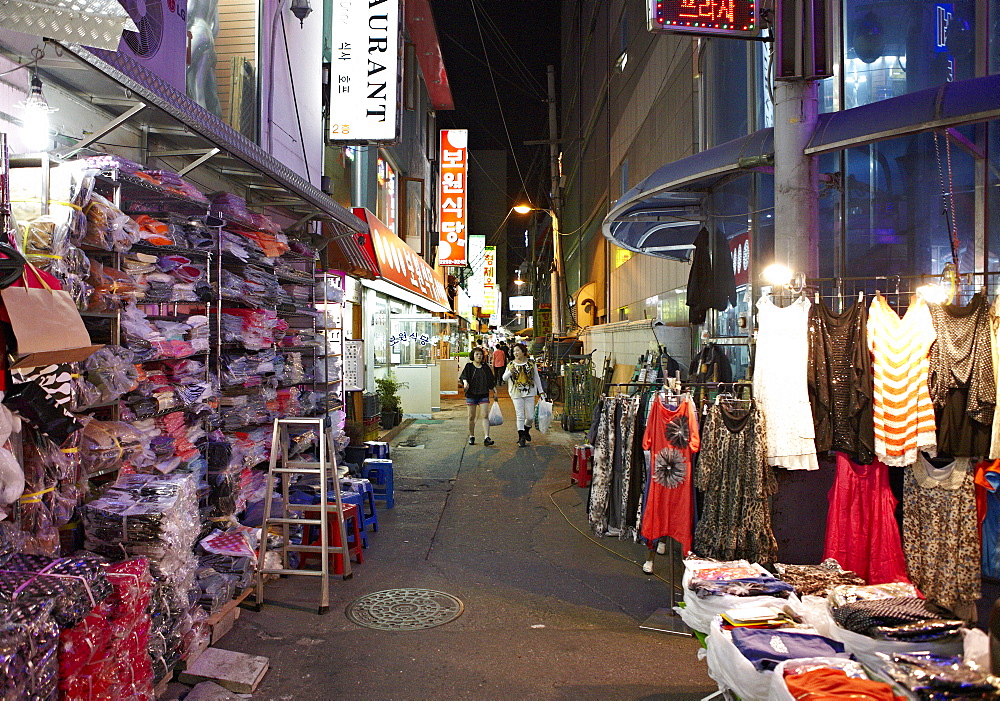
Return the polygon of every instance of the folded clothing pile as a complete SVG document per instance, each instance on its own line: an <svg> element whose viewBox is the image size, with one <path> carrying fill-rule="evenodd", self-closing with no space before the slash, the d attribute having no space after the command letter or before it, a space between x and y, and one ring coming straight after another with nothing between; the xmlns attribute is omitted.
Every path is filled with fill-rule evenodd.
<svg viewBox="0 0 1000 701"><path fill-rule="evenodd" d="M779 598L786 598L795 591L792 585L778 579L756 566L722 566L714 568L706 568L697 571L688 582L687 588L694 592L696 596L703 599L715 596L735 596L739 597L762 596L771 596Z"/></svg>
<svg viewBox="0 0 1000 701"><path fill-rule="evenodd" d="M837 624L847 630L874 638L907 642L921 642L937 640L958 635L965 623L954 617L950 612L923 599L913 596L862 600L846 603L833 609L832 614Z"/></svg>
<svg viewBox="0 0 1000 701"><path fill-rule="evenodd" d="M245 199L234 194L225 192L218 192L211 199L211 211L213 215L227 222L247 227L254 227L254 219L246 203Z"/></svg>
<svg viewBox="0 0 1000 701"><path fill-rule="evenodd" d="M833 587L840 585L864 585L865 581L852 571L844 570L834 558L829 558L818 565L795 565L776 563L775 568L782 580L791 584L799 596L809 595L826 596Z"/></svg>
<svg viewBox="0 0 1000 701"><path fill-rule="evenodd" d="M112 589L109 596L95 607L79 625L62 631L59 646L60 692L63 697L82 700L120 698L153 700L153 677L148 648L150 617L148 611L152 582L146 559L135 558L104 567Z"/></svg>
<svg viewBox="0 0 1000 701"><path fill-rule="evenodd" d="M106 266L92 259L90 263L90 270L87 282L92 289L88 302L88 310L92 312L108 312L122 309L137 298L138 288L134 280L126 273L110 266Z"/></svg>
<svg viewBox="0 0 1000 701"><path fill-rule="evenodd" d="M0 602L0 681L0 699L56 699L59 670L58 659L59 628L51 614L55 601L51 599L20 599L13 602Z"/></svg>
<svg viewBox="0 0 1000 701"><path fill-rule="evenodd" d="M961 657L945 656L928 653L896 654L876 653L882 663L879 668L889 677L920 699L934 700L943 699L995 699L1000 697L1000 690L994 677L971 661L963 661Z"/></svg>
<svg viewBox="0 0 1000 701"><path fill-rule="evenodd" d="M56 624L63 628L72 627L81 622L94 607L111 593L112 589L100 560L89 555L56 559L38 555L16 554L4 565L5 569L0 572L0 601L9 604L33 600L53 600L54 604L51 614Z"/></svg>
<svg viewBox="0 0 1000 701"><path fill-rule="evenodd" d="M222 337L224 341L241 343L248 350L262 350L271 346L275 343L275 331L284 331L287 327L287 322L278 318L273 310L256 309L222 308Z"/></svg>
<svg viewBox="0 0 1000 701"><path fill-rule="evenodd" d="M141 556L148 558L155 581L150 607L152 623L148 648L153 665L154 677L158 679L165 675L182 656L185 637L193 625L190 596L196 589L194 577L197 564L192 548L200 527L197 499L197 479L195 475L174 473L166 476L141 474L122 475L102 496L82 508L86 549L112 557Z"/></svg>
<svg viewBox="0 0 1000 701"><path fill-rule="evenodd" d="M135 243L140 240L141 232L139 223L131 218L102 196L92 192L89 203L83 208L87 219L86 233L79 243L99 249L125 252Z"/></svg>
<svg viewBox="0 0 1000 701"><path fill-rule="evenodd" d="M222 387L252 387L260 385L266 378L283 375L285 360L282 353L270 349L255 353L248 353L240 355L223 354L221 358L221 381Z"/></svg>

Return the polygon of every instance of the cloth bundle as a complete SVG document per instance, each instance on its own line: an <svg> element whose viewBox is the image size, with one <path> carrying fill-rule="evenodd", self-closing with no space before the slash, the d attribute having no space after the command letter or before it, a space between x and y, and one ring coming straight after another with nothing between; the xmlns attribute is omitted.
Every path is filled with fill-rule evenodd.
<svg viewBox="0 0 1000 701"><path fill-rule="evenodd" d="M921 699L935 700L942 699L997 699L1000 691L993 678L973 663L954 657L926 653L904 654L892 654L876 653L882 662L881 669L893 680Z"/></svg>
<svg viewBox="0 0 1000 701"><path fill-rule="evenodd" d="M17 554L11 558L0 573L0 602L11 604L22 601L41 600L52 600L54 604L50 612L57 625L64 628L71 627L81 622L93 607L108 596L112 589L100 561L92 556L72 557L57 559L34 555Z"/></svg>
<svg viewBox="0 0 1000 701"><path fill-rule="evenodd" d="M826 596L831 588L840 585L865 585L865 581L852 571L844 570L834 558L829 558L818 565L796 565L776 563L775 569L783 581L790 583L795 589L796 593L801 596L809 595Z"/></svg>
<svg viewBox="0 0 1000 701"><path fill-rule="evenodd" d="M962 620L946 619L944 610L922 599L914 597L893 597L881 599L857 601L833 609L833 617L837 624L847 630L880 639L907 641L919 641L936 640L957 634L964 625Z"/></svg>
<svg viewBox="0 0 1000 701"><path fill-rule="evenodd" d="M50 613L56 604L55 599L35 598L24 598L11 603L0 601L0 699L50 699L56 697L59 670L58 659L59 628Z"/></svg>

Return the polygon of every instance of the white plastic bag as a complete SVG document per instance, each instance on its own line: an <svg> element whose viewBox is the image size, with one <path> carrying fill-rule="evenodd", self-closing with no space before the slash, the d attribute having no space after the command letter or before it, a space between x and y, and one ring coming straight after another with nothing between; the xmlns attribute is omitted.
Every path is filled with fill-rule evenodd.
<svg viewBox="0 0 1000 701"><path fill-rule="evenodd" d="M504 420L502 414L501 409L498 402L494 400L491 406L488 416L488 422L490 426L498 426L502 425Z"/></svg>
<svg viewBox="0 0 1000 701"><path fill-rule="evenodd" d="M856 675L859 671L864 672L859 663L845 658L827 657L819 657L815 658L803 658L791 660L786 660L778 664L771 678L772 683L769 698L773 701L796 701L789 691L784 679L787 668L794 670L797 668L822 667L845 670L849 675Z"/></svg>
<svg viewBox="0 0 1000 701"><path fill-rule="evenodd" d="M552 408L553 403L542 399L536 404L536 424L538 429L542 434L547 433L553 418Z"/></svg>

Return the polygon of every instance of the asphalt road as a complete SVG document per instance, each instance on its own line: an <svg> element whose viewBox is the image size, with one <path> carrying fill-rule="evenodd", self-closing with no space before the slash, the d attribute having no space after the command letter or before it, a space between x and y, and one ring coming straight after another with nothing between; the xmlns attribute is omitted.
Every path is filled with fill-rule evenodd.
<svg viewBox="0 0 1000 701"><path fill-rule="evenodd" d="M411 424L391 444L396 483L396 508L379 512L380 524L351 580L332 579L330 613L316 616L317 583L314 578L292 577L267 584L264 611L246 610L218 647L268 656L271 666L254 699L700 699L715 691L694 639L643 630L638 625L669 600L666 581L641 573L645 547L616 539L590 540L585 518L586 490L569 487L571 448L584 437L554 429L544 436L532 431L534 441L526 448L517 447L511 401L502 400L506 424L493 430L496 446L466 445L465 405L454 399L431 422ZM460 598L466 608L459 618L438 628L401 632L371 630L352 623L343 612L351 600L375 591L412 587L443 591ZM657 561L657 572L665 577L664 562Z"/></svg>

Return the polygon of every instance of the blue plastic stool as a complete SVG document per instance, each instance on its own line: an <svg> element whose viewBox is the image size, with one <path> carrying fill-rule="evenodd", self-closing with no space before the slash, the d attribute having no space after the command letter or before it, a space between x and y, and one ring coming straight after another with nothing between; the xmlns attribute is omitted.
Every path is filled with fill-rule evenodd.
<svg viewBox="0 0 1000 701"><path fill-rule="evenodd" d="M359 517L359 530L363 548L368 548L367 532L363 525L367 522L364 516L364 504L365 500L364 495L359 492L342 492L341 497L342 504L352 504L357 505Z"/></svg>
<svg viewBox="0 0 1000 701"><path fill-rule="evenodd" d="M388 442L366 441L365 444L368 448L366 457L380 459L390 459L390 450Z"/></svg>
<svg viewBox="0 0 1000 701"><path fill-rule="evenodd" d="M387 509L394 509L394 482L392 460L370 458L365 460L362 469L362 475L371 482L374 488L374 498L384 500Z"/></svg>
<svg viewBox="0 0 1000 701"><path fill-rule="evenodd" d="M361 517L361 531L366 531L367 526L371 525L374 531L378 532L378 521L374 489L370 481L366 479L350 478L343 478L341 481L341 488L342 494L360 494L362 498L362 503L367 504L368 508L367 513L363 506L359 506Z"/></svg>

